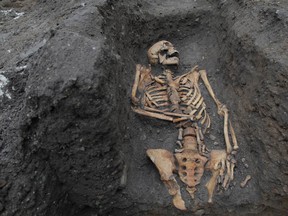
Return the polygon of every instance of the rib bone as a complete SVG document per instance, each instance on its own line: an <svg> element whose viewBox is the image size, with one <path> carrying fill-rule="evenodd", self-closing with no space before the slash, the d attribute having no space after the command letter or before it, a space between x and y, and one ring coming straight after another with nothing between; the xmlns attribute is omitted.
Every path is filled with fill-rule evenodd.
<svg viewBox="0 0 288 216"><path fill-rule="evenodd" d="M162 84L164 84L166 82L157 77L154 77L154 80L159 83Z"/></svg>

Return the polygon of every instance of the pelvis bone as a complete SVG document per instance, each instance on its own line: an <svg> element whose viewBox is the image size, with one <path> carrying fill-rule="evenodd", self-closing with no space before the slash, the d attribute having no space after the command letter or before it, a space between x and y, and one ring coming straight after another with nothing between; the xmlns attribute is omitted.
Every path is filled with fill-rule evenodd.
<svg viewBox="0 0 288 216"><path fill-rule="evenodd" d="M196 190L196 185L200 184L200 181L202 177L204 170L204 166L207 160L208 159L204 157L199 154L197 150L186 149L180 153L176 153L175 156L178 162L179 167L178 170L180 179L184 182L187 186L186 190L189 192L190 196L194 199L194 193Z"/></svg>
<svg viewBox="0 0 288 216"><path fill-rule="evenodd" d="M166 150L162 149L148 149L147 152L146 152L148 156L156 166L160 174L162 180L169 192L169 194L173 196L173 203L175 207L181 210L186 210L185 204L181 196L180 188L173 174L176 170L175 161L173 155L173 154Z"/></svg>

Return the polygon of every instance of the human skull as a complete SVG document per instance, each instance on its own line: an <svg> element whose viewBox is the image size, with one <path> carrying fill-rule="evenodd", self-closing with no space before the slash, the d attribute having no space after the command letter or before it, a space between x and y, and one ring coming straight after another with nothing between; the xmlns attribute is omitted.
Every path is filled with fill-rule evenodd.
<svg viewBox="0 0 288 216"><path fill-rule="evenodd" d="M178 51L174 48L173 44L168 41L163 40L156 43L151 47L149 49L147 55L148 55L148 59L150 64L155 64L159 63L163 65L178 65L179 63L179 55Z"/></svg>

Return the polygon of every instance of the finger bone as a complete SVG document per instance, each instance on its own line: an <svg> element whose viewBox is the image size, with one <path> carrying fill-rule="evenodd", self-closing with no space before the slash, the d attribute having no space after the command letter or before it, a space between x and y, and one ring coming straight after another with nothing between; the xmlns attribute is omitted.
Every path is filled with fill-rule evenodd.
<svg viewBox="0 0 288 216"><path fill-rule="evenodd" d="M240 183L241 188L243 188L247 185L248 181L252 178L250 175L247 175L244 180Z"/></svg>
<svg viewBox="0 0 288 216"><path fill-rule="evenodd" d="M179 128L178 140L182 140L183 138L183 128Z"/></svg>
<svg viewBox="0 0 288 216"><path fill-rule="evenodd" d="M180 148L183 148L182 142L178 140L176 143Z"/></svg>

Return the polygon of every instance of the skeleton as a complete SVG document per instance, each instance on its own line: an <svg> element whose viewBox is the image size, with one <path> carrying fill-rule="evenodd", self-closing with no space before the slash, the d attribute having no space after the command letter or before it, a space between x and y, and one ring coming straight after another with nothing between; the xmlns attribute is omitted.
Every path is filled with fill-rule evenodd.
<svg viewBox="0 0 288 216"><path fill-rule="evenodd" d="M169 41L159 41L148 50L148 57L150 64L155 64L159 63L165 67L163 74L154 77L151 72L151 66L147 67L140 65L136 65L136 74L131 97L133 105L132 107L133 111L139 114L154 118L170 121L174 123L179 130L178 139L176 143L178 147L175 151L174 155L166 149L148 149L147 154L159 171L161 178L168 190L169 194L173 196L173 203L175 207L182 210L186 209L184 200L182 199L180 188L174 175L177 170L180 178L186 185L186 189L193 200L196 191L196 187L200 182L205 169L210 170L211 174L211 179L205 184L208 192L208 202L212 204L212 199L215 188L217 184L221 185L226 190L234 177L234 168L236 163L235 156L238 150L238 146L234 130L230 121L227 107L217 99L207 77L205 70L199 70L197 65L189 72L180 76L174 76L172 71L168 67L172 65L178 66L179 62L178 52ZM210 128L211 121L206 109L206 105L200 91L199 84L199 78L201 78L211 96L216 104L218 110L218 114L224 117L224 134L226 149L209 151L204 144L204 136L208 128ZM176 158L178 165L178 170L175 163Z"/></svg>

